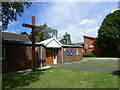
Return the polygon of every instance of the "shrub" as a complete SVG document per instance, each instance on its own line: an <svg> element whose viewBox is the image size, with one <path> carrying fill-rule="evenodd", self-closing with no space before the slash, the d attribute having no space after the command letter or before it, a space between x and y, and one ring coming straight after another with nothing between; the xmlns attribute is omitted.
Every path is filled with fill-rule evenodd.
<svg viewBox="0 0 120 90"><path fill-rule="evenodd" d="M96 56L92 53L83 53L83 57L94 57Z"/></svg>

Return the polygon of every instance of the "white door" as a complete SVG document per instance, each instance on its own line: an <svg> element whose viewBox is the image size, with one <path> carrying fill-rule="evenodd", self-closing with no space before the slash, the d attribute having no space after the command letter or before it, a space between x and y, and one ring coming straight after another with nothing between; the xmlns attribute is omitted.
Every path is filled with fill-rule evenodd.
<svg viewBox="0 0 120 90"><path fill-rule="evenodd" d="M54 49L54 64L57 64L57 49Z"/></svg>

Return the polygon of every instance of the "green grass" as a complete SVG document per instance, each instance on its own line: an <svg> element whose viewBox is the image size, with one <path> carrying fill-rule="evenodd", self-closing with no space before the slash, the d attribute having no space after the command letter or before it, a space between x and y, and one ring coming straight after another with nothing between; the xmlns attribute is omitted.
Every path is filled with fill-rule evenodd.
<svg viewBox="0 0 120 90"><path fill-rule="evenodd" d="M58 68L52 68L54 67L45 70L39 71L37 72L39 73L26 73L13 75L3 76L3 89L12 88L118 88L118 75L113 75L113 73L101 72L89 71L85 71L74 69Z"/></svg>
<svg viewBox="0 0 120 90"><path fill-rule="evenodd" d="M79 65L83 65L94 66L107 67L118 67L120 65L113 63L98 63L88 62L84 61L86 62L73 63L69 63L72 64Z"/></svg>

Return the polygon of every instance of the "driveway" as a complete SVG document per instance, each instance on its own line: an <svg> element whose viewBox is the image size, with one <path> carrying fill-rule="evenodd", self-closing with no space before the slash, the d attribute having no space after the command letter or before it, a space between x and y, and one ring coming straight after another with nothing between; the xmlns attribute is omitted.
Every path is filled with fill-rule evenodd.
<svg viewBox="0 0 120 90"><path fill-rule="evenodd" d="M56 64L54 65L50 65L51 67L55 67L66 68L77 69L84 70L93 71L106 72L112 72L119 71L119 68L117 67L103 67L93 66L81 65L67 64ZM89 60L91 61L86 61L88 62L101 63L118 63L118 60ZM83 62L85 62L84 60Z"/></svg>

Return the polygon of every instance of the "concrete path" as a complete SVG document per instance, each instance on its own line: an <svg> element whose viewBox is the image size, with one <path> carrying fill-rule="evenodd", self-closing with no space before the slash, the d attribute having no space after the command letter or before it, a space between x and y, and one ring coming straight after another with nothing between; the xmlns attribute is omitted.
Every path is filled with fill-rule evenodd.
<svg viewBox="0 0 120 90"><path fill-rule="evenodd" d="M120 61L118 60L84 60L84 61L96 63L115 63L115 64L119 63L120 65Z"/></svg>
<svg viewBox="0 0 120 90"><path fill-rule="evenodd" d="M94 66L80 65L66 64L56 64L54 65L50 65L51 67L55 67L66 68L77 69L84 70L93 71L106 72L113 72L118 71L118 68L116 67L100 67Z"/></svg>

